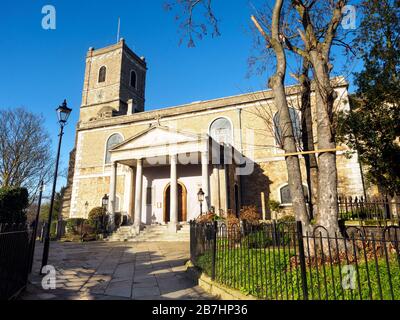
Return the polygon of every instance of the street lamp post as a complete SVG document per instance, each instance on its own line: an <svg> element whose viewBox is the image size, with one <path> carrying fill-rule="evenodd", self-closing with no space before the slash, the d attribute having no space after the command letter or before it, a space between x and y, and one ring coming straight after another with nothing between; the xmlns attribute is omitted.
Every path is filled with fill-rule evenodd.
<svg viewBox="0 0 400 320"><path fill-rule="evenodd" d="M64 100L63 104L56 109L57 113L58 121L60 125L59 141L58 146L54 176L53 185L50 204L48 222L48 227L46 231L45 238L43 253L42 261L42 265L40 271L41 275L43 267L47 265L49 252L50 242L50 230L52 218L52 213L54 205L54 201L56 190L59 162L61 147L62 139L64 132L64 128L66 124L72 109L68 108L66 100Z"/></svg>
<svg viewBox="0 0 400 320"><path fill-rule="evenodd" d="M198 196L198 200L200 204L200 215L204 214L203 213L203 208L202 210L204 198L205 194L203 190L202 189L201 187L197 195Z"/></svg>
<svg viewBox="0 0 400 320"><path fill-rule="evenodd" d="M106 229L106 227L105 222L107 210L109 202L109 197L106 193L102 199L102 205L104 212L102 224L102 229L103 227L105 231Z"/></svg>

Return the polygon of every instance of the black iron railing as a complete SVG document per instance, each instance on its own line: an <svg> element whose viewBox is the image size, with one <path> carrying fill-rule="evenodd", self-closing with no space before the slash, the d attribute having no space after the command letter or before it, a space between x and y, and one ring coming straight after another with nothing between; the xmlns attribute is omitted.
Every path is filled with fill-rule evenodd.
<svg viewBox="0 0 400 320"><path fill-rule="evenodd" d="M398 224L400 217L400 202L397 200L388 198L387 196L371 197L363 198L365 197L346 197L342 196L338 198L339 213L339 217L344 220L368 221L377 221L382 222L393 221Z"/></svg>
<svg viewBox="0 0 400 320"><path fill-rule="evenodd" d="M28 275L32 266L34 243L34 232L25 225L14 225L0 224L0 300L8 300L15 297L26 287L28 279Z"/></svg>
<svg viewBox="0 0 400 320"><path fill-rule="evenodd" d="M400 231L398 226L375 229L351 227L346 230L346 234L329 234L323 227L315 228L310 232L304 232L301 223L275 223L258 225L228 224L217 222L202 224L191 222L191 240L190 245L192 262L217 282L263 299L276 300L393 300L400 299Z"/></svg>

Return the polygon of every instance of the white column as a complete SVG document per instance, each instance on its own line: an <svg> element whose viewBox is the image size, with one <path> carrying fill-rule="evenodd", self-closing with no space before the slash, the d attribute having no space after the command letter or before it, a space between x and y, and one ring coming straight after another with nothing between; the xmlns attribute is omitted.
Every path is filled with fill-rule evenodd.
<svg viewBox="0 0 400 320"><path fill-rule="evenodd" d="M170 221L169 225L170 231L175 232L177 232L178 218L178 191L177 168L177 155L174 155L170 156L170 167L171 171L170 176Z"/></svg>
<svg viewBox="0 0 400 320"><path fill-rule="evenodd" d="M143 163L142 159L138 159L137 161L136 174L135 195L135 211L134 226L136 233L140 232L141 219L142 205L142 195L143 173Z"/></svg>
<svg viewBox="0 0 400 320"><path fill-rule="evenodd" d="M115 210L116 190L117 169L117 162L113 162L111 167L110 186L109 204L110 222L110 227L112 231L115 227L114 222Z"/></svg>
<svg viewBox="0 0 400 320"><path fill-rule="evenodd" d="M204 152L201 154L202 172L202 189L205 194L205 202L206 206L202 209L208 211L210 207L211 201L209 189L209 156L208 152Z"/></svg>
<svg viewBox="0 0 400 320"><path fill-rule="evenodd" d="M212 188L213 196L214 200L213 200L212 204L215 208L215 212L219 212L221 208L221 196L220 177L220 172L219 165L214 165L213 168L213 190Z"/></svg>
<svg viewBox="0 0 400 320"><path fill-rule="evenodd" d="M135 207L134 200L135 202L134 195L134 189L135 177L135 173L132 167L129 167L128 170L129 170L127 178L129 179L129 187L127 191L129 193L127 194L128 202L127 210L128 218L132 221L134 221L134 205Z"/></svg>

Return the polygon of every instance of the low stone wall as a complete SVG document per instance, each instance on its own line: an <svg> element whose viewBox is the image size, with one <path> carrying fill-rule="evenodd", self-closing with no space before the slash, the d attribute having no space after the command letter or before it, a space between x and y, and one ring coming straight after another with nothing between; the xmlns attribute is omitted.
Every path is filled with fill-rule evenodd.
<svg viewBox="0 0 400 320"><path fill-rule="evenodd" d="M218 283L214 281L208 276L196 267L189 261L186 265L187 269L186 272L188 276L198 282L198 285L207 292L212 295L221 300L259 300L255 297L250 295L246 295L237 290L231 288Z"/></svg>

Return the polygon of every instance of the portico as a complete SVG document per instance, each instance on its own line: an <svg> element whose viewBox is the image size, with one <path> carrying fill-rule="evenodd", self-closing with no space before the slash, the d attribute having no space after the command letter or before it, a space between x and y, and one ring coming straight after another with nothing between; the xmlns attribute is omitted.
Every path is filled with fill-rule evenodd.
<svg viewBox="0 0 400 320"><path fill-rule="evenodd" d="M141 224L162 223L167 223L170 232L177 232L180 223L196 218L200 213L196 197L197 191L202 187L209 204L210 192L210 154L209 149L210 139L208 135L202 135L184 132L158 125L153 126L116 146L111 151L110 197L109 210L112 222L116 211L116 199L118 166L124 166L128 168L127 172L124 195L128 197L128 214L131 218L136 233L140 233ZM168 207L169 215L164 213ZM187 214L182 216L182 210ZM206 205L204 211L208 210Z"/></svg>

